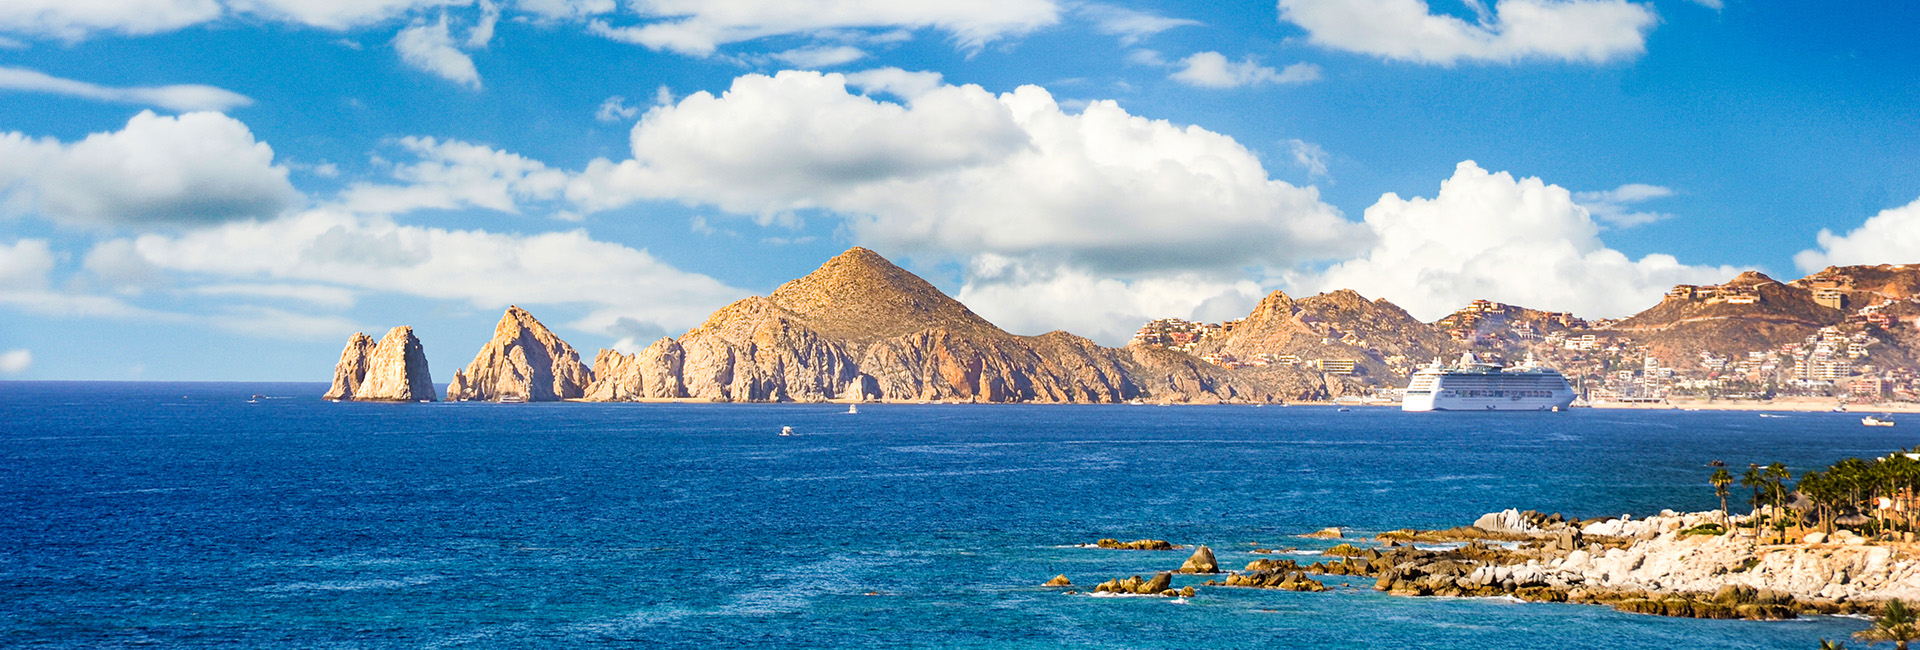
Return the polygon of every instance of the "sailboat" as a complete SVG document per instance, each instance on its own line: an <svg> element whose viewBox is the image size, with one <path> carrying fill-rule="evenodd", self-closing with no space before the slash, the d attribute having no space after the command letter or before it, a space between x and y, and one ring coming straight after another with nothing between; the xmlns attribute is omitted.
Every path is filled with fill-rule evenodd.
<svg viewBox="0 0 1920 650"><path fill-rule="evenodd" d="M793 436L793 428L790 426L783 426L779 436Z"/></svg>
<svg viewBox="0 0 1920 650"><path fill-rule="evenodd" d="M849 404L846 413L849 414L858 414L857 404Z"/></svg>

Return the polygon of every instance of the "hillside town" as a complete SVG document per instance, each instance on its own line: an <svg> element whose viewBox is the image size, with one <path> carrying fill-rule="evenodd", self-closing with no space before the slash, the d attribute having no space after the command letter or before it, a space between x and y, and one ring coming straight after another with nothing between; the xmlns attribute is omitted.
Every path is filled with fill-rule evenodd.
<svg viewBox="0 0 1920 650"><path fill-rule="evenodd" d="M1284 366L1313 371L1356 384L1378 397L1395 398L1413 371L1436 358L1449 360L1470 351L1480 358L1516 364L1528 359L1562 372L1588 402L1665 402L1669 400L1766 400L1778 397L1829 398L1840 404L1920 402L1920 265L1884 265L1868 267L1835 267L1786 284L1752 271L1721 285L1676 285L1659 304L1631 317L1615 320L1586 320L1569 313L1538 310L1481 299L1431 323L1366 315L1349 322L1311 316L1299 317L1304 336L1268 337L1254 342L1235 333L1247 327L1245 318L1216 324L1164 318L1147 323L1133 336L1133 343L1188 352L1227 369Z"/></svg>

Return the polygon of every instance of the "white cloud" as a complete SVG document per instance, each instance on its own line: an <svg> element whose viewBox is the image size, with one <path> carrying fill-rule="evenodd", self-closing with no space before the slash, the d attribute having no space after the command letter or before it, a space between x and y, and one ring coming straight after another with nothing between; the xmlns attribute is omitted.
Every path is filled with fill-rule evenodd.
<svg viewBox="0 0 1920 650"><path fill-rule="evenodd" d="M558 198L567 186L568 175L529 158L479 145L454 140L442 141L427 137L407 137L394 142L404 151L414 157L414 162L394 167L392 175L398 184L354 183L341 193L337 200L346 210L375 214L398 214L421 209L450 209L477 207L517 214L523 204Z"/></svg>
<svg viewBox="0 0 1920 650"><path fill-rule="evenodd" d="M496 26L501 14L500 7L490 0L479 0L479 4L482 14L480 20L469 33L466 43L466 47L472 49L485 48L490 42L494 35Z"/></svg>
<svg viewBox="0 0 1920 650"><path fill-rule="evenodd" d="M611 13L617 9L614 0L515 0L514 5L520 10L529 12L545 20L555 20L578 19Z"/></svg>
<svg viewBox="0 0 1920 650"><path fill-rule="evenodd" d="M114 87L55 77L30 69L0 66L0 89L63 95L110 102L149 105L180 112L201 111L213 111L220 112L253 104L253 100L243 95L215 87L203 85L173 85L150 87Z"/></svg>
<svg viewBox="0 0 1920 650"><path fill-rule="evenodd" d="M0 134L0 195L8 212L28 212L71 224L141 226L168 224L200 224L276 216L301 198L287 180L288 168L274 164L271 147L255 140L246 125L223 114L201 112L168 117L144 111L130 119L122 131L94 134L69 145L50 138L36 140L18 132Z"/></svg>
<svg viewBox="0 0 1920 650"><path fill-rule="evenodd" d="M119 2L111 0L10 0L0 3L0 31L47 36L75 41L97 31L110 31L125 34L149 34L167 31L215 19L221 15L223 9L216 0L143 0L135 2Z"/></svg>
<svg viewBox="0 0 1920 650"><path fill-rule="evenodd" d="M394 47L408 66L443 78L476 90L481 88L481 80L471 57L453 45L446 16L442 15L436 23L418 22L398 33L393 42Z"/></svg>
<svg viewBox="0 0 1920 650"><path fill-rule="evenodd" d="M43 239L21 239L10 244L0 245L0 292L43 289L48 283L48 276L56 262L48 241Z"/></svg>
<svg viewBox="0 0 1920 650"><path fill-rule="evenodd" d="M1328 164L1330 156L1320 145L1297 139L1291 139L1287 141L1289 151L1296 165L1307 171L1310 178L1328 178Z"/></svg>
<svg viewBox="0 0 1920 650"><path fill-rule="evenodd" d="M1673 215L1656 212L1635 212L1631 206L1640 202L1672 196L1675 192L1665 187L1638 183L1623 185L1613 190L1578 192L1574 194L1575 201L1588 210L1593 217L1614 228L1623 229L1667 219Z"/></svg>
<svg viewBox="0 0 1920 650"><path fill-rule="evenodd" d="M1620 0L1498 0L1489 12L1483 5L1472 3L1483 15L1477 25L1453 16L1432 14L1426 0L1279 0L1280 17L1308 31L1310 42L1330 48L1419 63L1449 65L1462 61L1513 62L1524 58L1599 63L1635 57L1644 52L1646 35L1659 20L1651 6Z"/></svg>
<svg viewBox="0 0 1920 650"><path fill-rule="evenodd" d="M1321 69L1315 64L1297 63L1280 70L1262 66L1251 55L1239 62L1232 62L1218 52L1207 51L1194 54L1180 61L1181 69L1171 74L1170 78L1192 86L1211 88L1230 88L1268 83L1285 84L1307 83L1321 79Z"/></svg>
<svg viewBox="0 0 1920 650"><path fill-rule="evenodd" d="M1621 317L1653 305L1672 284L1722 282L1739 272L1733 267L1685 266L1669 255L1654 254L1635 260L1605 246L1598 235L1600 228L1567 190L1534 178L1516 179L1506 172L1490 173L1470 161L1461 162L1434 198L1403 199L1390 192L1366 210L1365 221L1378 243L1364 256L1336 264L1321 274L1297 277L1292 284L1313 292L1349 287L1369 296L1384 297L1424 320L1432 320L1479 298L1544 309L1574 312L1589 317Z"/></svg>
<svg viewBox="0 0 1920 650"><path fill-rule="evenodd" d="M1723 0L1690 0L1694 3L1711 9L1720 10L1724 8L1724 4Z"/></svg>
<svg viewBox="0 0 1920 650"><path fill-rule="evenodd" d="M134 249L132 239L120 238L96 243L84 257L82 267L105 287L124 294L136 294L165 283L166 277L141 258Z"/></svg>
<svg viewBox="0 0 1920 650"><path fill-rule="evenodd" d="M521 235L400 225L390 220L322 208L270 221L237 223L170 236L146 234L134 244L146 262L162 269L218 279L220 283L314 284L367 292L379 292L467 302L477 308L493 309L512 304L581 306L589 312L576 326L593 331L610 332L621 319L655 324L669 330L699 324L711 311L747 293L705 276L675 269L643 251L593 239L583 230Z"/></svg>
<svg viewBox="0 0 1920 650"><path fill-rule="evenodd" d="M625 105L625 97L616 95L609 98L602 103L595 115L596 120L609 123L620 122L631 119L639 114L640 108Z"/></svg>
<svg viewBox="0 0 1920 650"><path fill-rule="evenodd" d="M338 287L316 284L274 283L227 283L196 286L189 289L192 293L208 296L258 298L295 301L332 309L343 309L353 306L358 299L355 291Z"/></svg>
<svg viewBox="0 0 1920 650"><path fill-rule="evenodd" d="M1114 102L1094 102L1077 114L1064 113L1046 90L1029 85L998 97L976 86L943 86L914 95L903 106L849 93L843 75L787 71L774 76L744 75L721 97L702 92L648 113L632 131L633 160L592 162L568 189L569 197L590 211L644 199L671 199L761 217L820 207L845 220L856 241L893 251L931 253L959 259L985 253L1014 257L1041 254L1089 271L1126 271L1283 265L1344 254L1363 233L1321 201L1316 190L1272 180L1255 155L1228 136L1127 114Z"/></svg>
<svg viewBox="0 0 1920 650"><path fill-rule="evenodd" d="M233 12L250 14L327 29L338 30L374 23L402 16L417 10L453 6L472 6L472 0L225 0Z"/></svg>
<svg viewBox="0 0 1920 650"><path fill-rule="evenodd" d="M1801 270L1811 272L1828 266L1845 265L1909 264L1920 262L1920 199L1906 205L1882 211L1845 235L1837 235L1823 227L1816 236L1820 250L1808 249L1795 255L1795 263Z"/></svg>
<svg viewBox="0 0 1920 650"><path fill-rule="evenodd" d="M1107 345L1123 345L1141 324L1152 319L1174 317L1219 321L1243 316L1266 292L1252 280L1230 278L1227 274L1170 272L1129 279L1114 278L1063 265L984 254L971 261L957 298L988 320L1012 332L1035 335L1060 328Z"/></svg>
<svg viewBox="0 0 1920 650"><path fill-rule="evenodd" d="M32 367L33 357L31 351L27 349L13 349L0 354L0 373L11 374L23 373Z"/></svg>
<svg viewBox="0 0 1920 650"><path fill-rule="evenodd" d="M695 56L709 56L721 45L778 35L808 35L847 29L934 29L946 32L964 49L977 49L998 38L1021 35L1058 22L1060 7L1052 0L978 0L966 3L941 0L838 0L831 2L796 2L789 0L635 0L629 6L649 22L637 26L617 27L598 19L591 24L590 31L612 39Z"/></svg>
<svg viewBox="0 0 1920 650"><path fill-rule="evenodd" d="M937 72L925 71L908 71L895 67L888 67L845 74L847 86L858 88L867 93L887 93L903 99L910 99L943 87L943 75Z"/></svg>
<svg viewBox="0 0 1920 650"><path fill-rule="evenodd" d="M1171 18L1131 9L1102 4L1088 4L1079 7L1079 12L1094 22L1096 31L1109 35L1118 36L1122 46L1130 46L1150 36L1177 27L1202 25L1198 20Z"/></svg>
<svg viewBox="0 0 1920 650"><path fill-rule="evenodd" d="M850 46L826 46L822 45L793 49L770 55L775 59L795 67L813 69L837 66L867 57L866 51Z"/></svg>

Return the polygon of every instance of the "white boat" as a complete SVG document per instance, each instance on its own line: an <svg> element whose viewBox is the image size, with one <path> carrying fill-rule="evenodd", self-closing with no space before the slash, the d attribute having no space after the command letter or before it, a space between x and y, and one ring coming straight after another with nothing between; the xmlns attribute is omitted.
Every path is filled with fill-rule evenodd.
<svg viewBox="0 0 1920 650"><path fill-rule="evenodd" d="M1499 364L1481 362L1470 353L1465 353L1456 365L1447 366L1438 359L1414 374L1406 390L1402 405L1403 411L1462 411L1509 410L1548 411L1570 407L1576 396L1566 379L1557 371L1536 365L1531 357L1521 367L1507 368Z"/></svg>
<svg viewBox="0 0 1920 650"><path fill-rule="evenodd" d="M793 436L793 428L790 426L783 426L779 436Z"/></svg>
<svg viewBox="0 0 1920 650"><path fill-rule="evenodd" d="M523 403L527 400L522 396L516 395L502 395L497 400L498 403Z"/></svg>
<svg viewBox="0 0 1920 650"><path fill-rule="evenodd" d="M848 409L846 412L848 414L858 414L857 404L849 404Z"/></svg>
<svg viewBox="0 0 1920 650"><path fill-rule="evenodd" d="M1864 426L1877 427L1892 427L1896 423L1888 416L1881 417L1871 416L1865 416L1861 421Z"/></svg>

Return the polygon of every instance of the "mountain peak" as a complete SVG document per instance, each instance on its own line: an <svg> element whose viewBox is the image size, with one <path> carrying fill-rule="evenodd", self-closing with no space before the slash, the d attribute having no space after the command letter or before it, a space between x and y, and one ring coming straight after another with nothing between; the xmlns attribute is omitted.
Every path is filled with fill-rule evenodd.
<svg viewBox="0 0 1920 650"><path fill-rule="evenodd" d="M768 296L776 305L812 320L823 329L857 340L893 336L934 327L994 327L964 306L921 278L899 267L875 252L861 247L855 247L829 260L814 272L780 286Z"/></svg>
<svg viewBox="0 0 1920 650"><path fill-rule="evenodd" d="M1778 284L1778 282L1765 274L1758 271L1749 270L1741 273L1727 283L1728 286L1752 286L1771 283Z"/></svg>

